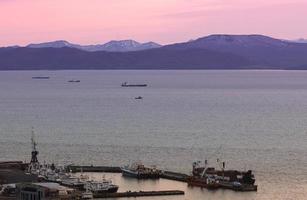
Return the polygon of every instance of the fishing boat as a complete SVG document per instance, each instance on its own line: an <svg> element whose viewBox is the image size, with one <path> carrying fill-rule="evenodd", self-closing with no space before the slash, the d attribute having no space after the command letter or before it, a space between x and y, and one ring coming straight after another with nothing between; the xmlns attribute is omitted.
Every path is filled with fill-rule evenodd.
<svg viewBox="0 0 307 200"><path fill-rule="evenodd" d="M84 190L85 188L86 182L81 180L80 178L72 175L65 177L61 177L60 180L59 179L61 185L76 189L80 190Z"/></svg>
<svg viewBox="0 0 307 200"><path fill-rule="evenodd" d="M122 172L122 175L128 177L132 177L140 179L156 179L160 178L161 172L162 174L161 170L156 169L156 167L146 167L141 163L133 163L132 165L128 165L121 168Z"/></svg>
<svg viewBox="0 0 307 200"><path fill-rule="evenodd" d="M113 184L111 180L102 179L104 180L100 181L88 181L85 186L85 188L94 194L99 194L112 193L116 193L118 191L119 187L118 185Z"/></svg>
<svg viewBox="0 0 307 200"><path fill-rule="evenodd" d="M229 170L225 170L225 162L220 163L218 159L217 161L221 167L221 171L211 167L207 167L207 160L204 166L200 166L200 161L193 163L192 176L188 177L187 182L189 186L194 186L206 188L211 189L216 189L220 188L225 189L229 189L237 191L257 191L257 185L255 185L255 178L251 170L245 171Z"/></svg>
<svg viewBox="0 0 307 200"><path fill-rule="evenodd" d="M147 84L129 84L126 82L125 82L121 84L121 87L147 87Z"/></svg>

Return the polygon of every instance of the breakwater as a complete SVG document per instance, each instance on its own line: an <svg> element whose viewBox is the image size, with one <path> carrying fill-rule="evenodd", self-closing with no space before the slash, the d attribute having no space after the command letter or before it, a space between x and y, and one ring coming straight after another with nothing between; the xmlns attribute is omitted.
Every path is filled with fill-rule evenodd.
<svg viewBox="0 0 307 200"><path fill-rule="evenodd" d="M137 191L131 192L133 191L121 192L114 193L98 194L94 194L94 198L112 198L129 197L136 197L153 196L162 196L179 195L184 195L184 191L176 190L167 190L163 191Z"/></svg>
<svg viewBox="0 0 307 200"><path fill-rule="evenodd" d="M75 173L80 172L96 172L117 173L121 173L122 171L120 167L114 166L82 166L74 165L70 165L66 167L66 171ZM165 179L178 181L185 182L187 181L188 175L186 174L176 172L168 171L162 171L161 175L160 173L160 178L164 178Z"/></svg>

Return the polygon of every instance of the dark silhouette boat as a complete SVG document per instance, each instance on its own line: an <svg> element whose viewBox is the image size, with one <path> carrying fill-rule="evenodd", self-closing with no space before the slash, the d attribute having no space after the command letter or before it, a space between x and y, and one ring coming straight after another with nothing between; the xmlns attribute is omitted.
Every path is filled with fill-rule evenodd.
<svg viewBox="0 0 307 200"><path fill-rule="evenodd" d="M147 87L147 84L129 84L126 82L125 82L121 84L121 87Z"/></svg>
<svg viewBox="0 0 307 200"><path fill-rule="evenodd" d="M32 77L32 79L50 79L50 77L48 76L36 76Z"/></svg>
<svg viewBox="0 0 307 200"><path fill-rule="evenodd" d="M70 80L67 82L74 83L78 83L82 81L78 80Z"/></svg>
<svg viewBox="0 0 307 200"><path fill-rule="evenodd" d="M139 96L134 98L137 100L142 100L144 98L140 96Z"/></svg>

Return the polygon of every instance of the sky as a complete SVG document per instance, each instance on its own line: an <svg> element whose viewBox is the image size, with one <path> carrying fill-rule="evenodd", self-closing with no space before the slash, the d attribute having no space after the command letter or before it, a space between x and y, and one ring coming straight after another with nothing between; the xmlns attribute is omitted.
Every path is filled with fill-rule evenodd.
<svg viewBox="0 0 307 200"><path fill-rule="evenodd" d="M58 40L66 40L74 43L85 44L100 44L111 40L132 39L142 42L153 41L164 44L186 41L212 34L263 34L278 38L288 39L307 38L307 0L0 0L0 46L21 45Z"/></svg>

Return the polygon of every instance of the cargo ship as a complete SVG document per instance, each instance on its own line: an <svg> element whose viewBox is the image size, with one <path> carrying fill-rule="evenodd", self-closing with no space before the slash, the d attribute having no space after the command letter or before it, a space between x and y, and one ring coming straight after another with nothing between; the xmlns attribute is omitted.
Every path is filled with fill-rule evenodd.
<svg viewBox="0 0 307 200"><path fill-rule="evenodd" d="M147 84L129 84L126 82L125 82L121 84L121 87L147 87Z"/></svg>
<svg viewBox="0 0 307 200"><path fill-rule="evenodd" d="M187 182L189 186L193 186L205 188L210 189L218 189L220 188L225 189L229 189L237 191L257 191L257 185L255 185L255 179L254 175L251 170L245 171L229 170L225 170L225 162L220 163L219 161L217 162L221 165L221 170L217 170L212 167L207 167L207 160L204 166L200 166L201 162L198 161L193 163L192 175L187 178Z"/></svg>
<svg viewBox="0 0 307 200"><path fill-rule="evenodd" d="M161 172L162 174L161 170L156 169L156 167L146 167L141 163L133 163L133 164L129 166L129 165L126 166L121 168L122 172L122 175L127 177L131 177L139 179L156 179L160 178Z"/></svg>

